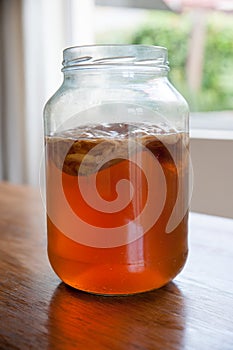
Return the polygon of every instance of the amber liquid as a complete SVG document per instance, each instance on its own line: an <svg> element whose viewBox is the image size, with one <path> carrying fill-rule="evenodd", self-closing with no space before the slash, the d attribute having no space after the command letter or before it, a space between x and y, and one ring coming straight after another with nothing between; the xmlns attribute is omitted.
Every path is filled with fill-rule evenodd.
<svg viewBox="0 0 233 350"><path fill-rule="evenodd" d="M91 133L87 130L72 130L51 136L46 139L47 157L47 201L48 253L51 265L59 277L67 284L78 289L94 293L105 294L131 294L151 290L165 285L177 275L184 265L187 257L187 227L188 213L184 213L179 223L170 233L166 233L166 227L176 202L179 188L181 201L178 210L184 210L188 192L188 165L187 148L185 143L186 135L159 127L149 127L145 125L113 124L93 127ZM52 211L60 218L64 220L67 230L71 229L69 219L65 217L64 204L59 192L61 188L57 185L61 178L65 198L74 214L92 226L105 228L106 232L111 228L129 224L139 215L145 207L148 199L148 182L153 181L156 185L155 201L162 200L160 178L155 176L153 172L147 178L142 169L128 159L117 158L107 162L96 174L86 166L83 172L78 173L83 156L89 150L97 144L107 140L110 147L104 143L103 156L106 148L110 149L111 143L116 143L116 147L124 147L131 136L148 149L150 154L143 149L135 150L145 166L150 174L151 163L154 157L158 160L164 174L166 182L166 198L163 208L159 217L149 230L132 242L118 246L98 247L81 243L76 239L71 239L67 233L59 229L55 219L48 214ZM116 200L116 185L122 178L130 181L134 189L133 197L129 204L118 212L111 213L97 210L89 205L82 196L79 185L88 192L90 181L96 175L96 187L99 194L107 203ZM143 230L143 222L140 227L129 226L132 234L138 230ZM154 207L149 206L147 216L153 215ZM65 158L60 156L66 145ZM173 158L170 154L176 154L176 165ZM108 130L115 130L115 133L108 134ZM77 236L80 229L77 225ZM99 159L91 161L98 163Z"/></svg>

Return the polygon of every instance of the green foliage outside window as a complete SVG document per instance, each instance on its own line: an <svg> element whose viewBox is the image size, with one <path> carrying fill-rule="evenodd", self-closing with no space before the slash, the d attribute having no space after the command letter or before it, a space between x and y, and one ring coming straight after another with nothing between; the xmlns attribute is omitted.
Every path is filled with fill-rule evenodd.
<svg viewBox="0 0 233 350"><path fill-rule="evenodd" d="M195 94L190 91L187 84L186 65L188 54L189 41L191 30L191 21L189 15L179 15L168 13L154 13L144 25L131 35L131 44L147 44L164 46L168 48L169 54L169 59L171 70L170 79L178 89L186 98L190 105L191 110L196 111L204 111L233 109L233 18L229 16L212 15L207 18L207 27L203 73L202 82L200 90Z"/></svg>
<svg viewBox="0 0 233 350"><path fill-rule="evenodd" d="M133 31L126 34L125 32L109 33L105 40L115 43L146 44L164 46L168 48L171 72L169 74L169 78L176 87L186 98L192 111L199 111L224 110L233 109L233 15L211 14L207 15L207 27L203 73L200 91L193 93L188 87L187 81L186 64L188 55L189 43L191 32L191 13L181 15L168 12L153 11L145 23Z"/></svg>

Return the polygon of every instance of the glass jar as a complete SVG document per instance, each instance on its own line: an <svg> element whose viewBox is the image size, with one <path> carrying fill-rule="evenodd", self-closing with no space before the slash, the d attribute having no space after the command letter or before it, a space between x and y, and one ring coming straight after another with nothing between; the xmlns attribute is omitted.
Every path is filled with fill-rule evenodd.
<svg viewBox="0 0 233 350"><path fill-rule="evenodd" d="M48 256L54 271L66 284L84 291L106 295L131 294L151 290L165 285L177 275L184 266L187 256L188 186L189 161L188 150L188 107L186 102L170 83L167 77L168 70L167 48L141 45L102 45L94 46L73 47L64 50L63 72L64 76L63 84L47 103L44 112L46 157Z"/></svg>

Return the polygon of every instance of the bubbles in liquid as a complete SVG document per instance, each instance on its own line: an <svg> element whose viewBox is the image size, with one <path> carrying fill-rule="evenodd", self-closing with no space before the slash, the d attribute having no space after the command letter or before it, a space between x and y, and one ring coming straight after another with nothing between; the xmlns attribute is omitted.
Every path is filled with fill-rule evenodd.
<svg viewBox="0 0 233 350"><path fill-rule="evenodd" d="M174 129L169 128L164 122L159 125L152 125L149 123L139 123L135 124L117 123L111 124L105 123L88 126L81 126L77 128L56 133L46 138L49 157L52 158L56 165L66 173L70 175L88 175L92 173L104 159L111 158L111 161L106 162L101 169L104 169L122 161L122 158L127 158L128 154L132 154L137 151L137 143L141 144L151 150L156 148L159 150L163 145L166 147L175 144L180 140L186 144L186 133L179 133ZM80 166L85 157L85 164L79 172ZM92 151L89 156L88 152L98 145L98 147ZM137 141L132 143L130 140Z"/></svg>

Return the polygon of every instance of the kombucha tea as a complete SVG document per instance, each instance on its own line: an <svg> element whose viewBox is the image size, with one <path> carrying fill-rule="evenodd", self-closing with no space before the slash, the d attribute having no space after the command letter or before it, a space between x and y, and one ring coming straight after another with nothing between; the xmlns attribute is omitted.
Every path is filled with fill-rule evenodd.
<svg viewBox="0 0 233 350"><path fill-rule="evenodd" d="M185 205L188 194L188 155L187 134L169 128L166 124L154 125L147 123L113 123L111 124L87 125L65 131L58 132L46 137L46 152L48 256L52 266L57 275L67 284L77 289L93 293L109 295L130 294L151 290L165 285L177 275L185 264L187 253L187 228L188 214ZM79 235L85 238L89 225L95 228L98 236L98 228L102 228L109 235L107 244L103 246L79 239ZM126 228L130 240L121 244L111 243L114 228L123 226ZM165 231L177 201L179 190L179 205L175 212L185 211L177 224L170 233ZM78 217L85 225L74 225L66 215L65 202L69 207L72 214ZM165 195L161 183L161 174L152 171L154 160L158 163L164 176L166 188ZM162 209L155 221L148 226L146 220L151 220L159 200L163 201ZM117 185L123 179L127 180L131 187L120 193L117 192ZM118 194L125 205L118 210L109 210L108 206L119 199ZM96 193L90 192L90 185L94 180L99 197L94 207ZM85 198L86 193L93 200L91 204ZM98 200L103 200L102 208L98 209ZM77 233L77 237L69 235L70 230ZM141 166L130 159L133 158L140 161ZM140 221L140 214L144 212L144 219ZM147 206L149 196L153 203ZM152 187L155 193L148 193Z"/></svg>

